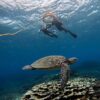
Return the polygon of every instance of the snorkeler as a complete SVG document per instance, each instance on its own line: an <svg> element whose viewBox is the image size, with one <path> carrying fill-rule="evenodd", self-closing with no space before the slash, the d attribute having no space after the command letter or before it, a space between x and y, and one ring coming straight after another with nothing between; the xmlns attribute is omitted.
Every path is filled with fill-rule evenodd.
<svg viewBox="0 0 100 100"><path fill-rule="evenodd" d="M46 26L42 28L41 27L41 31L47 35L52 37L56 37L57 39L57 35L56 35L51 31L48 29L50 28L54 25L59 31L63 31L70 34L70 35L75 38L78 36L69 30L63 27L63 23L59 20L58 19L53 13L49 12L45 14L42 19Z"/></svg>

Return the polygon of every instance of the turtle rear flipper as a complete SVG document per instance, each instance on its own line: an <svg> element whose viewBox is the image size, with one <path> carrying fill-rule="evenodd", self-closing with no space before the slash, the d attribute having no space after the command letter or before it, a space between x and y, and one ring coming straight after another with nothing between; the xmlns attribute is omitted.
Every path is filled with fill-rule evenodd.
<svg viewBox="0 0 100 100"><path fill-rule="evenodd" d="M22 70L35 70L37 68L33 68L31 65L27 65L23 67Z"/></svg>

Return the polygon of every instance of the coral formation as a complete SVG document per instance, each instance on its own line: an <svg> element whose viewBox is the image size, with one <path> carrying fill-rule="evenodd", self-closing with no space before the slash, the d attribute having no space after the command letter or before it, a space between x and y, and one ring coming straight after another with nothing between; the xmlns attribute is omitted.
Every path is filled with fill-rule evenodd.
<svg viewBox="0 0 100 100"><path fill-rule="evenodd" d="M62 92L60 89L60 83L57 81L52 81L45 83L40 84L32 87L32 89L25 93L21 99L22 100L100 100L100 82L95 82L97 81L93 78L78 78L80 77L69 80L67 84L66 85L65 89Z"/></svg>

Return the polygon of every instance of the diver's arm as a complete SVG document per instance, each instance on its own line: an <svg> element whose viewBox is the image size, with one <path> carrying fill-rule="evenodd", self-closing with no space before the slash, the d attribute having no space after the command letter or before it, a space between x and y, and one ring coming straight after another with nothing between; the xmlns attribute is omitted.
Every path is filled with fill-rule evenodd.
<svg viewBox="0 0 100 100"><path fill-rule="evenodd" d="M45 34L51 37L53 37L57 38L58 36L55 34L54 34L46 28L42 28L41 31Z"/></svg>
<svg viewBox="0 0 100 100"><path fill-rule="evenodd" d="M0 36L13 36L23 31L25 29L21 29L16 32L14 33L8 33L0 34Z"/></svg>

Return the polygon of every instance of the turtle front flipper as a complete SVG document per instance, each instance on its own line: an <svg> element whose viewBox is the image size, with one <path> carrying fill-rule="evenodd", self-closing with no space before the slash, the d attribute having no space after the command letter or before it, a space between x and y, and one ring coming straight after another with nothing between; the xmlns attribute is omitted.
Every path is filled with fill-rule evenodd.
<svg viewBox="0 0 100 100"><path fill-rule="evenodd" d="M66 84L67 83L70 76L70 69L68 64L64 63L62 63L61 66L61 90L63 90Z"/></svg>

